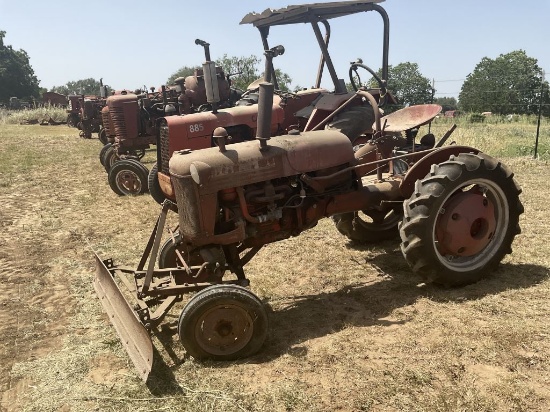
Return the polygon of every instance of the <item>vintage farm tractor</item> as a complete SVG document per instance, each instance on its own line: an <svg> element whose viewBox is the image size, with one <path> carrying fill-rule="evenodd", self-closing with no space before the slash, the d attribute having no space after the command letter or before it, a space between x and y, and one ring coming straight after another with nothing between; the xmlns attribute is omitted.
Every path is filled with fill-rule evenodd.
<svg viewBox="0 0 550 412"><path fill-rule="evenodd" d="M116 194L123 195L134 195L143 193L148 190L149 171L140 161L148 147L157 143L157 119L178 115L188 115L193 113L232 106L241 95L236 90L230 87L230 81L221 67L217 67L210 60L209 43L197 39L195 43L204 48L209 71L205 73L204 69L196 69L193 75L176 79L174 85L167 87L163 86L156 93L153 87L150 93L129 93L122 95L110 96L107 100L107 106L102 112L104 127L109 143L101 149L99 157L108 174L109 185ZM212 86L216 91L217 101L207 98L207 92L212 93ZM156 165L151 174L156 180Z"/></svg>
<svg viewBox="0 0 550 412"><path fill-rule="evenodd" d="M353 143L359 143L361 136L372 134L371 128L374 118L371 106L361 97L347 91L344 80L338 77L328 50L331 32L329 19L376 10L383 18L382 79L370 68L358 62L350 64L349 79L355 90L363 85L354 80L359 69L367 70L379 82L379 89L368 90L382 105L387 102L397 103L386 88L388 70L389 22L385 10L377 5L378 1L347 2L317 4L312 7L293 6L273 12L268 18L262 18L253 13L244 17L240 24L252 24L259 29L264 50L269 50L268 37L272 26L307 23L311 25L320 48L321 56L313 87L293 93L279 90L277 77L271 59L266 61L266 71L275 88L269 136L275 136L297 131L306 131L321 127L339 130L346 134ZM149 190L154 199L161 204L164 199L175 201L175 194L167 164L174 152L186 149L200 149L216 145L213 133L217 127L224 127L231 137L231 143L253 140L257 131L259 82L253 82L233 108L197 113L185 116L175 116L160 120L157 150L157 163L151 173L158 173L157 177L150 175ZM334 92L320 87L325 69L330 76ZM281 55L286 51L281 45L272 49L272 58Z"/></svg>
<svg viewBox="0 0 550 412"><path fill-rule="evenodd" d="M80 130L79 135L83 138L91 138L93 133L98 133L101 141L102 139L103 123L101 114L102 110L106 103L107 87L103 85L102 79L100 79L100 92L99 96L93 95L71 95L67 96L67 125L70 127L75 127Z"/></svg>
<svg viewBox="0 0 550 412"><path fill-rule="evenodd" d="M434 118L441 109L438 105L413 106L382 117L375 96L360 88L353 99L364 100L374 117L369 140L355 149L350 137L338 130L324 128L330 119L345 111L347 100L310 130L272 137L274 84L266 81L259 84L258 124L255 140L227 145L231 134L228 129L218 128L213 132L218 147L174 152L168 165L175 201L166 200L136 270L115 265L111 259L103 260L96 254L96 275L94 287L140 376L146 381L153 366L153 346L150 338L170 310L192 292L198 292L186 301L177 324L179 337L187 352L197 359L232 360L252 355L260 349L267 336L268 317L262 301L250 291L244 267L264 245L294 236L315 226L320 219L332 216L339 230L352 239L368 234L369 240L376 241L376 234L398 229L403 254L413 271L427 281L448 285L462 285L475 282L488 275L511 250L512 243L519 230L519 217L523 210L519 197L521 191L509 169L496 159L469 146L444 145L453 129L437 141L433 135L426 135L416 144L414 131ZM326 18L340 16L349 7L381 7L371 1L299 6L251 16L257 20L278 18L289 10L291 16L314 11ZM169 211L177 212L179 224L170 230L168 239L161 243ZM360 214L376 217L367 225L361 224ZM265 49L267 65L277 50Z"/></svg>
<svg viewBox="0 0 550 412"><path fill-rule="evenodd" d="M396 103L390 93L386 91L385 81L388 71L389 24L385 10L376 5L376 1L363 1L355 3L346 2L319 4L310 9L299 6L278 10L266 19L252 13L244 17L241 24L252 24L259 29L264 49L270 50L268 38L272 26L307 23L312 26L320 48L321 55L313 87L293 93L280 90L271 58L285 53L283 46L272 47L271 57L266 62L265 72L275 88L269 136L283 135L290 132L311 130L320 126L343 131L353 143L359 143L361 136L372 134L373 112L369 104L353 93L347 92L344 80L338 77L328 50L331 32L328 19L369 11L378 11L383 19L383 34L382 79L370 68L360 63L351 64L349 75L351 82L356 89L363 85L354 83L355 73L360 69L365 69L377 79L380 88L369 90L381 104L388 102ZM149 192L157 202L162 203L166 198L175 201L175 193L169 170L169 160L174 152L186 149L196 150L217 145L212 134L217 127L224 127L231 137L231 144L255 139L257 129L259 80L251 84L234 107L220 110L207 111L183 116L175 116L160 120L157 150L157 163L152 169L149 181ZM321 87L321 82L326 67L333 85L333 92ZM346 103L334 117L327 117L345 102ZM325 29L323 34L320 25ZM320 124L326 118L326 123Z"/></svg>
<svg viewBox="0 0 550 412"><path fill-rule="evenodd" d="M80 100L81 96L77 95L69 95L67 98L68 102L66 111L67 113L67 125L70 127L76 127L80 121Z"/></svg>

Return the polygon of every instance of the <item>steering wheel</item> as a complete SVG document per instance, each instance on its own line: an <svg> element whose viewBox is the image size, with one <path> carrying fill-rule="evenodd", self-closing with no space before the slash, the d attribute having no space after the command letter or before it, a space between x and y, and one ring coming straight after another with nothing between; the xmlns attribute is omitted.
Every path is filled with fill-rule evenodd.
<svg viewBox="0 0 550 412"><path fill-rule="evenodd" d="M378 83L380 90L380 97L379 106L383 106L385 104L387 91L386 86L386 82L381 79L376 72L369 67L361 63L357 62L352 62L349 71L349 77L351 84L355 91L364 86L361 82L360 76L359 75L358 68L362 68L370 73ZM358 82L358 85L355 80L356 78Z"/></svg>

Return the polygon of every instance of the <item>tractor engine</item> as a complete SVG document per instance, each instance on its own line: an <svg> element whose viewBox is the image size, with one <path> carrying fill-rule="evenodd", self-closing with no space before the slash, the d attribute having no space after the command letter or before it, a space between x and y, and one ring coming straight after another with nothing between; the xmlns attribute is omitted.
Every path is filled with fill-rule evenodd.
<svg viewBox="0 0 550 412"><path fill-rule="evenodd" d="M218 146L197 151L185 150L175 152L170 160L169 168L178 208L179 229L184 241L194 247L212 244L225 245L241 243L247 247L259 246L295 235L315 225L326 213L327 205L333 195L352 191L351 171L340 173L337 179L329 179L330 183L324 187L317 187L307 184L309 178L329 175L347 168L355 162L354 153L349 138L339 132L327 130L275 137L269 140L269 146L253 141L233 144L226 147L224 137L218 138Z"/></svg>

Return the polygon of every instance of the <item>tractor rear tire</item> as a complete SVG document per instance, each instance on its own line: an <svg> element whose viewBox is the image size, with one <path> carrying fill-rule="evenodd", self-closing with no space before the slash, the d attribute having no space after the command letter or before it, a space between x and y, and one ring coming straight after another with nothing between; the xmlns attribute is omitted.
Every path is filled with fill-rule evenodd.
<svg viewBox="0 0 550 412"><path fill-rule="evenodd" d="M118 160L113 164L108 173L108 181L111 188L115 193L121 196L132 196L141 194L147 192L147 181L148 171L146 167L138 161L131 159Z"/></svg>
<svg viewBox="0 0 550 412"><path fill-rule="evenodd" d="M469 154L463 153L437 165L433 165L429 174L424 178L416 182L414 194L404 202L404 218L400 226L401 249L410 267L425 280L447 286L456 286L474 283L489 275L490 270L495 269L505 256L512 252L511 245L516 235L520 233L519 216L524 210L519 198L521 190L513 178L513 173L494 158L483 154Z"/></svg>
<svg viewBox="0 0 550 412"><path fill-rule="evenodd" d="M339 232L353 241L357 242L374 243L386 240L390 240L398 238L399 234L398 226L403 216L391 209L385 211L381 211L374 209L369 210L339 214L332 217Z"/></svg>
<svg viewBox="0 0 550 412"><path fill-rule="evenodd" d="M260 299L246 288L236 285L224 284L209 287L196 294L185 306L180 316L178 324L178 333L181 341L187 352L194 358L198 360L204 360L208 359L222 361L234 360L247 357L256 353L263 345L267 336L268 328L268 317L264 306Z"/></svg>
<svg viewBox="0 0 550 412"><path fill-rule="evenodd" d="M152 167L149 173L148 178L148 189L150 194L157 203L162 204L166 198L164 194L161 189L158 178L158 167L156 162Z"/></svg>
<svg viewBox="0 0 550 412"><path fill-rule="evenodd" d="M329 130L336 130L346 135L353 144L363 133L371 131L375 118L373 108L369 105L362 106L355 106L337 115L329 122L325 128Z"/></svg>

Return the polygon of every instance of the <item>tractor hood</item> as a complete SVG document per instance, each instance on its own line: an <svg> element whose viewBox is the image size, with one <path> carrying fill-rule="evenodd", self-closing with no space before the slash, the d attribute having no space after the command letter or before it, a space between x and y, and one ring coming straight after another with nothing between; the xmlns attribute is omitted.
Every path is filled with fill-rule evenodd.
<svg viewBox="0 0 550 412"><path fill-rule="evenodd" d="M353 162L354 155L351 143L348 137L339 132L331 130L308 132L297 135L288 135L275 137L270 139L266 150L260 150L260 145L258 141L251 141L229 145L223 153L218 147L209 148L196 151L185 151L175 152L169 163L170 174L175 181L191 176L202 194L214 193L220 190L251 184L268 180L316 171Z"/></svg>

